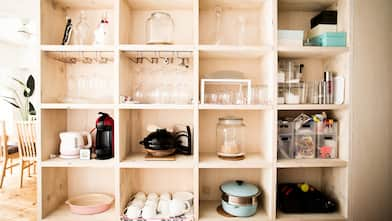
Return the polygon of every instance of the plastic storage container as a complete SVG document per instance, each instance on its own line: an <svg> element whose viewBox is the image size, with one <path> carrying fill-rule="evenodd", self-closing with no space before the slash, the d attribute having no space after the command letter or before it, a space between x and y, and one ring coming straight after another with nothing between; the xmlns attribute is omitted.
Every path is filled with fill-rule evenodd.
<svg viewBox="0 0 392 221"><path fill-rule="evenodd" d="M295 154L294 145L294 131L293 122L279 120L278 125L278 159L290 159L294 158L294 152Z"/></svg>
<svg viewBox="0 0 392 221"><path fill-rule="evenodd" d="M328 159L333 159L337 158L338 136L338 122L335 121L331 124L326 124L322 122L317 123L317 158Z"/></svg>
<svg viewBox="0 0 392 221"><path fill-rule="evenodd" d="M346 32L327 32L325 33L314 37L310 39L310 42L320 46L331 47L346 47Z"/></svg>
<svg viewBox="0 0 392 221"><path fill-rule="evenodd" d="M305 84L303 83L290 83L286 84L284 96L285 98L285 103L288 104L295 104L306 103Z"/></svg>
<svg viewBox="0 0 392 221"><path fill-rule="evenodd" d="M278 86L278 101L277 99L278 104L284 104L285 102L285 98L286 84L284 83L279 83Z"/></svg>
<svg viewBox="0 0 392 221"><path fill-rule="evenodd" d="M173 42L174 28L174 22L170 15L171 14L169 14L165 12L155 12L150 15L146 22L146 32L147 44L172 44Z"/></svg>
<svg viewBox="0 0 392 221"><path fill-rule="evenodd" d="M302 125L300 127L296 128L295 129L295 158L298 159L304 159L315 158L316 154L316 132L314 123L313 121Z"/></svg>
<svg viewBox="0 0 392 221"><path fill-rule="evenodd" d="M284 72L285 76L285 82L288 83L299 83L302 76L302 68L305 66L302 64L298 64L295 62L291 60L280 60L279 63L279 72Z"/></svg>
<svg viewBox="0 0 392 221"><path fill-rule="evenodd" d="M244 138L246 125L243 121L243 118L235 117L229 116L231 117L224 117L219 119L216 130L216 147L218 156L227 158L230 157L240 157L245 155L244 144Z"/></svg>

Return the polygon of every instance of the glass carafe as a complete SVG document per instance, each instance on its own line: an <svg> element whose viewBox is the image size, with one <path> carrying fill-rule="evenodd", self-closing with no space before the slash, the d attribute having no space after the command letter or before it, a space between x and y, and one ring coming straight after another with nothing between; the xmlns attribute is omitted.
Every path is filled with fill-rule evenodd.
<svg viewBox="0 0 392 221"><path fill-rule="evenodd" d="M243 123L243 118L235 117L224 117L219 119L216 130L216 143L217 155L224 158L233 157L241 157L245 155L244 145L245 139L244 141L245 129L246 127L244 121Z"/></svg>
<svg viewBox="0 0 392 221"><path fill-rule="evenodd" d="M80 45L84 45L87 44L88 37L90 30L89 30L90 28L87 22L87 16L85 12L81 10L80 15L79 21L76 25L75 28L74 40L74 44Z"/></svg>

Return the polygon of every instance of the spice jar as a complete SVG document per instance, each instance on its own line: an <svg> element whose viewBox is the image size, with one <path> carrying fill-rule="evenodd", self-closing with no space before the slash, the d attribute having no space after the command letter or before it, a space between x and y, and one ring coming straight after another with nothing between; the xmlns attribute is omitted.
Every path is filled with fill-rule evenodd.
<svg viewBox="0 0 392 221"><path fill-rule="evenodd" d="M216 139L217 139L216 143L217 155L221 157L240 157L245 155L244 146L244 138L246 125L243 121L243 118L235 117L229 116L231 117L224 117L219 119L216 130Z"/></svg>
<svg viewBox="0 0 392 221"><path fill-rule="evenodd" d="M171 18L170 14L169 14L165 12L155 12L150 15L146 22L146 36L147 44L173 44L174 22L172 18Z"/></svg>

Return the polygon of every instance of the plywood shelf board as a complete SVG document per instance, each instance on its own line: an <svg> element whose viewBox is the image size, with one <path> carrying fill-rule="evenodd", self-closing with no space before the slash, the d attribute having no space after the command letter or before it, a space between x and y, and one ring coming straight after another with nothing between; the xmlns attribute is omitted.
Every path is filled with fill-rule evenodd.
<svg viewBox="0 0 392 221"><path fill-rule="evenodd" d="M215 152L210 153L206 152L201 152L199 158L199 168L270 168L272 165L272 163L267 161L263 159L262 155L259 153L247 153L244 160L224 160L218 157Z"/></svg>
<svg viewBox="0 0 392 221"><path fill-rule="evenodd" d="M104 160L96 160L94 159L90 160L70 159L62 159L58 157L57 158L46 160L41 162L41 166L44 167L81 167L102 168L114 168L115 164L115 162L113 158L112 159Z"/></svg>
<svg viewBox="0 0 392 221"><path fill-rule="evenodd" d="M84 9L112 9L114 6L114 1L112 0L85 0L81 1L77 0L53 0L54 4L58 5L65 9L67 8Z"/></svg>
<svg viewBox="0 0 392 221"><path fill-rule="evenodd" d="M347 165L347 161L339 159L282 159L277 161L277 167L280 168L291 168L312 167L320 167L318 168L325 167L346 167Z"/></svg>
<svg viewBox="0 0 392 221"><path fill-rule="evenodd" d="M69 205L63 205L59 206L56 210L43 219L43 221L70 221L81 220L85 220L87 216L85 215L80 215L71 213L68 206ZM88 215L88 220L101 221L116 220L120 220L115 218L117 215L116 210L114 206L112 206L112 208L102 213L93 215Z"/></svg>
<svg viewBox="0 0 392 221"><path fill-rule="evenodd" d="M131 153L123 160L121 160L120 164L120 168L193 168L194 164L193 155L188 156L184 155L179 155L178 153L175 157L175 161L149 161L145 160L145 153Z"/></svg>
<svg viewBox="0 0 392 221"><path fill-rule="evenodd" d="M278 210L277 215L277 221L319 221L317 220L324 221L343 221L347 220L344 216L338 213L318 214L289 214Z"/></svg>
<svg viewBox="0 0 392 221"><path fill-rule="evenodd" d="M340 54L345 53L349 51L349 49L345 47L328 47L306 46L286 46L280 45L278 48L278 56L282 58L318 58L323 59L339 55Z"/></svg>

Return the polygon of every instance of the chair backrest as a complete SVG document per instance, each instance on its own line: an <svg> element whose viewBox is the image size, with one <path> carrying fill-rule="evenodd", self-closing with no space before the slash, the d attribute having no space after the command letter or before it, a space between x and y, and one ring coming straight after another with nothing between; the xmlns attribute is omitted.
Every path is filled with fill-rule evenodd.
<svg viewBox="0 0 392 221"><path fill-rule="evenodd" d="M0 159L3 160L6 156L8 152L7 151L7 142L8 138L6 132L5 125L5 121L1 120L3 121L0 121Z"/></svg>
<svg viewBox="0 0 392 221"><path fill-rule="evenodd" d="M22 122L17 122L16 127L17 125L18 142L18 146L19 154L20 158L27 159L36 159L37 154L36 153L36 122L34 121L20 121Z"/></svg>

